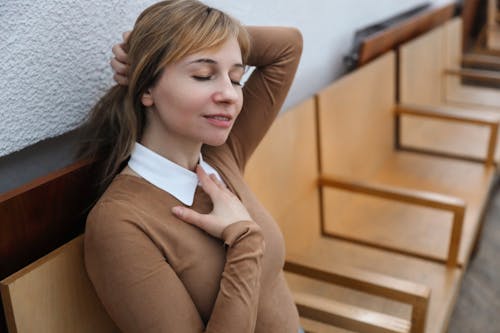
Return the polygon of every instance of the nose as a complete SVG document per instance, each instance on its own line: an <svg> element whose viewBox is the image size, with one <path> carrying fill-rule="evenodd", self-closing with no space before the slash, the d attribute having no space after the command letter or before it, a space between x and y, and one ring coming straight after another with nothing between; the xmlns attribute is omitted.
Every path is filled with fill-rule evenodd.
<svg viewBox="0 0 500 333"><path fill-rule="evenodd" d="M241 88L237 85L232 82L230 78L221 78L217 86L217 89L213 96L215 101L219 103L225 103L232 104L237 103L241 95Z"/></svg>

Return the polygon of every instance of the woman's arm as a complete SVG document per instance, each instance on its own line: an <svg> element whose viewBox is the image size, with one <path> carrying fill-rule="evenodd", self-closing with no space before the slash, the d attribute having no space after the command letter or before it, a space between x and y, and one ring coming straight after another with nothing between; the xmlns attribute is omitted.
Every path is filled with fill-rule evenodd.
<svg viewBox="0 0 500 333"><path fill-rule="evenodd" d="M117 218L116 207L102 202L94 209L89 217L85 238L85 261L87 270L99 297L113 320L123 332L177 332L181 333L210 332L253 332L255 327L261 272L261 262L264 246L262 233L259 226L251 221L243 221L232 224L224 229L221 236L227 248L225 266L221 277L220 286L211 315L206 328L189 293L176 273L166 260L163 254L143 230L129 220L133 215L128 218ZM122 212L127 207L121 207Z"/></svg>
<svg viewBox="0 0 500 333"><path fill-rule="evenodd" d="M251 51L248 61L248 65L257 67L243 88L244 96L243 108L233 128L228 140L228 144L237 160L239 166L242 171L247 161L268 130L282 106L294 78L302 50L302 35L296 28L276 27L247 27L251 37Z"/></svg>

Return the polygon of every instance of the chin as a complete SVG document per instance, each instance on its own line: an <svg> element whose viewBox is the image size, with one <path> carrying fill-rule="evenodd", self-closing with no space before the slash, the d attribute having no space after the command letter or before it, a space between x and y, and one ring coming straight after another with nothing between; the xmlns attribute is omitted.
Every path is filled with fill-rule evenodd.
<svg viewBox="0 0 500 333"><path fill-rule="evenodd" d="M223 137L213 138L209 139L211 140L205 140L204 144L215 147L223 145L227 140L228 136L227 135Z"/></svg>

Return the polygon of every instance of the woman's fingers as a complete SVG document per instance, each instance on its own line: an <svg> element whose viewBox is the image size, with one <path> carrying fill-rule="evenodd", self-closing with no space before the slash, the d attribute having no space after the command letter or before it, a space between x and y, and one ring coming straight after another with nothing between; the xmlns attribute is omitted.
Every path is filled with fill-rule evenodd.
<svg viewBox="0 0 500 333"><path fill-rule="evenodd" d="M122 75L118 74L114 74L113 77L114 80L120 85L124 86L128 85L128 80L127 76Z"/></svg>
<svg viewBox="0 0 500 333"><path fill-rule="evenodd" d="M127 42L129 37L131 33L131 31L125 31L127 32L123 32L122 36L124 44L125 43Z"/></svg>
<svg viewBox="0 0 500 333"><path fill-rule="evenodd" d="M210 174L209 176L212 181L219 187L219 189L223 190L227 190L227 186L221 181L219 180L215 174Z"/></svg>
<svg viewBox="0 0 500 333"><path fill-rule="evenodd" d="M236 222L246 220L251 220L249 213L237 197L228 190L226 186L213 175L208 175L199 164L196 168L197 175L203 189L208 195L212 201L213 205L213 210L208 214L201 214L189 208L181 206L177 206L172 209L172 213L177 217L182 220L198 227L215 237L220 238L224 229L228 226Z"/></svg>
<svg viewBox="0 0 500 333"><path fill-rule="evenodd" d="M128 56L125 50L125 46L127 42L130 35L130 31L128 31L123 33L123 42L119 44L114 45L112 48L112 52L114 55L110 62L111 67L115 73L113 77L116 82L121 85L128 85L128 77L129 65Z"/></svg>
<svg viewBox="0 0 500 333"><path fill-rule="evenodd" d="M112 58L110 62L110 64L112 68L115 72L117 74L125 76L127 75L129 68L129 66L128 65L117 60L117 58Z"/></svg>
<svg viewBox="0 0 500 333"><path fill-rule="evenodd" d="M174 215L186 222L199 226L200 222L203 218L204 215L201 214L189 208L184 207L180 206L177 206L172 208L172 213L173 211Z"/></svg>
<svg viewBox="0 0 500 333"><path fill-rule="evenodd" d="M113 46L112 51L115 57L111 59L110 64L112 68L115 73L113 78L118 84L123 85L128 85L128 74L129 68L128 61L128 57L126 53L123 48L124 43L118 44ZM124 36L124 38L129 36Z"/></svg>
<svg viewBox="0 0 500 333"><path fill-rule="evenodd" d="M198 177L204 191L210 196L213 201L214 199L214 195L215 195L218 188L216 184L207 174L200 165L197 165L196 170Z"/></svg>
<svg viewBox="0 0 500 333"><path fill-rule="evenodd" d="M176 206L171 209L173 214L180 219L201 229L215 237L220 238L222 233L223 228L212 223L211 222L212 216L208 214L201 214L189 208L184 207L180 206Z"/></svg>
<svg viewBox="0 0 500 333"><path fill-rule="evenodd" d="M122 43L120 44L115 44L112 48L112 52L117 60L118 61L124 64L128 64L128 56L123 47L124 47L124 44Z"/></svg>

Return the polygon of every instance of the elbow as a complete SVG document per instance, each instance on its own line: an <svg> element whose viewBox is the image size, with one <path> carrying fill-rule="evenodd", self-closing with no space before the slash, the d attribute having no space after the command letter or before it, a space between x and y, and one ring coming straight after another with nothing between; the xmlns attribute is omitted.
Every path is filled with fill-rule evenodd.
<svg viewBox="0 0 500 333"><path fill-rule="evenodd" d="M301 30L296 27L288 27L288 36L287 40L289 40L291 45L290 45L295 54L301 55L303 48L303 36Z"/></svg>

